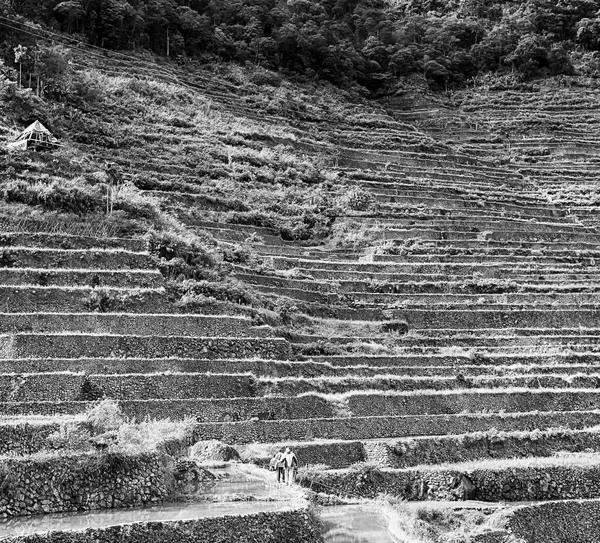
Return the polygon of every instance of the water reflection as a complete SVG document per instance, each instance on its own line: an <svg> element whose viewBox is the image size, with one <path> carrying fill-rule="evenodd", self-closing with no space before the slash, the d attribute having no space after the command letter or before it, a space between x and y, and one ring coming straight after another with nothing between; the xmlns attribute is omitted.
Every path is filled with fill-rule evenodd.
<svg viewBox="0 0 600 543"><path fill-rule="evenodd" d="M289 502L284 500L285 496L283 489L260 480L233 481L221 480L206 492L211 496L242 495L265 499L271 499L275 501L248 501L180 503L169 503L146 507L119 509L113 509L19 517L8 519L0 519L0 540L9 537L50 531L81 530L88 528L102 528L125 523L186 520L192 520L196 518L236 514L276 511L290 508Z"/></svg>
<svg viewBox="0 0 600 543"><path fill-rule="evenodd" d="M321 515L324 527L323 536L326 543L399 543L389 534L387 521L380 512L367 506L351 506L336 506L323 508Z"/></svg>

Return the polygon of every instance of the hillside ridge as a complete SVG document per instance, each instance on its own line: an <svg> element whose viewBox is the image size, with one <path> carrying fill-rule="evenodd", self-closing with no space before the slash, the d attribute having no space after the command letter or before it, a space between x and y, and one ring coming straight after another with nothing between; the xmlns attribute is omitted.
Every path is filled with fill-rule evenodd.
<svg viewBox="0 0 600 543"><path fill-rule="evenodd" d="M300 471L300 482L317 493L316 501L334 500L333 495L371 498L383 490L399 500L459 500L471 498L511 502L538 501L546 507L565 499L565 511L597 495L599 396L597 305L599 295L596 166L598 95L595 81L577 77L535 81L528 91L471 88L431 101L408 88L375 102L323 82L299 83L263 69L224 65L193 71L188 85L143 79L145 61L117 70L96 58L74 70L73 81L87 81L88 100L77 94L57 103L17 89L3 119L20 122L38 113L61 139L60 149L3 155L0 269L0 406L4 451L25 456L73 451L74 442L53 434L67 429L103 400L116 400L122 416L139 421L167 418L189 424L182 443L218 440L236 447L243 459L264 466L281 444L292 444L303 464L318 466ZM55 498L47 512L102 507L91 498L83 504ZM3 516L31 515L33 508L13 500L0 507ZM109 164L116 164L123 188L107 196ZM5 121L2 145L17 132ZM186 67L170 66L179 75Z"/></svg>

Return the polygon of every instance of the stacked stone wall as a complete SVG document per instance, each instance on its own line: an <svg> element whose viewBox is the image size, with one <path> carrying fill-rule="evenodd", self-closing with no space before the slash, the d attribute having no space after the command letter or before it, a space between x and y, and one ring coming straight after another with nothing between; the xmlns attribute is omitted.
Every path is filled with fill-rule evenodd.
<svg viewBox="0 0 600 543"><path fill-rule="evenodd" d="M204 518L188 521L158 522L121 525L99 529L91 528L84 531L52 532L5 539L2 543L88 543L92 541L96 543L179 543L223 543L233 541L237 543L322 543L318 526L313 516L304 508L287 511L268 512L246 515Z"/></svg>
<svg viewBox="0 0 600 543"><path fill-rule="evenodd" d="M0 460L0 517L6 517L50 513L136 506L162 501L167 496L167 480L159 456L155 454L145 454L130 456L115 454L97 455L53 456L46 458L27 457L17 458L6 457Z"/></svg>
<svg viewBox="0 0 600 543"><path fill-rule="evenodd" d="M387 470L367 474L357 470L324 472L312 484L312 490L346 496L356 496L372 498L381 493L397 496L407 500L444 500L453 501L465 499L461 484L465 475L474 487L473 493L468 498L486 501L508 501L557 500L581 498L594 498L600 495L600 467L594 464L570 466L523 466L507 468L454 470L455 469L421 469Z"/></svg>

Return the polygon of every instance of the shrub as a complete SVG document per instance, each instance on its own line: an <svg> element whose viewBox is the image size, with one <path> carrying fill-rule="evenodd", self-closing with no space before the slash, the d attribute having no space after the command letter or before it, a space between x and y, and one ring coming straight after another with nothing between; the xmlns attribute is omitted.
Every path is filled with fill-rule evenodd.
<svg viewBox="0 0 600 543"><path fill-rule="evenodd" d="M385 333L389 333L406 334L409 330L409 323L405 320L395 320L391 321L385 322L381 324L381 331Z"/></svg>
<svg viewBox="0 0 600 543"><path fill-rule="evenodd" d="M0 249L0 268L8 268L13 267L16 260L16 257L14 251L7 249Z"/></svg>
<svg viewBox="0 0 600 543"><path fill-rule="evenodd" d="M117 401L112 399L104 399L98 403L88 411L87 410L85 425L90 429L93 434L99 434L117 430L120 426L124 424L125 420L124 416Z"/></svg>
<svg viewBox="0 0 600 543"><path fill-rule="evenodd" d="M323 492L327 490L323 487L324 473L329 467L323 464L313 464L311 465L299 468L296 479L297 483L304 487L308 488L317 492Z"/></svg>
<svg viewBox="0 0 600 543"><path fill-rule="evenodd" d="M247 247L239 244L236 244L232 246L226 246L222 248L223 260L230 263L235 264L248 264L254 259L254 255L252 251Z"/></svg>
<svg viewBox="0 0 600 543"><path fill-rule="evenodd" d="M65 449L71 451L83 452L90 450L90 439L91 435L89 431L83 428L80 424L74 423L61 425L57 431L47 437L47 441L50 447L57 449Z"/></svg>
<svg viewBox="0 0 600 543"><path fill-rule="evenodd" d="M196 280L186 280L178 284L174 287L182 303L188 303L196 297L207 297L222 301L226 301L242 305L260 305L258 301L257 294L251 290L248 286L232 278L225 278L219 281Z"/></svg>
<svg viewBox="0 0 600 543"><path fill-rule="evenodd" d="M374 202L374 197L370 192L365 190L360 187L355 187L346 192L342 197L341 201L343 206L351 210L358 211L366 211L371 208Z"/></svg>
<svg viewBox="0 0 600 543"><path fill-rule="evenodd" d="M8 181L0 191L0 197L8 203L20 203L28 205L38 205L47 210L52 210L75 213L79 215L92 212L103 208L103 197L97 189L88 187L83 188L69 181L60 182L54 181L50 183L31 183L24 181Z"/></svg>
<svg viewBox="0 0 600 543"><path fill-rule="evenodd" d="M102 288L94 288L85 299L85 306L90 311L104 313L114 309L116 301L114 295L109 290Z"/></svg>
<svg viewBox="0 0 600 543"><path fill-rule="evenodd" d="M159 268L166 277L175 278L180 277L194 279L205 277L206 269L215 269L218 264L218 257L215 251L216 243L212 240L203 240L191 236L187 237L170 232L150 230L146 236L149 252L159 260Z"/></svg>

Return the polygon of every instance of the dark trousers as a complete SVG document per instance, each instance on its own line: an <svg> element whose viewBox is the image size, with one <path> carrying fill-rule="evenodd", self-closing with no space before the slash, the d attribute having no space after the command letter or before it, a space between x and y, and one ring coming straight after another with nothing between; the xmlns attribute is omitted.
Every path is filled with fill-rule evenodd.
<svg viewBox="0 0 600 543"><path fill-rule="evenodd" d="M280 468L276 468L277 472L277 481L278 483L283 482L285 482L285 468L281 467Z"/></svg>

